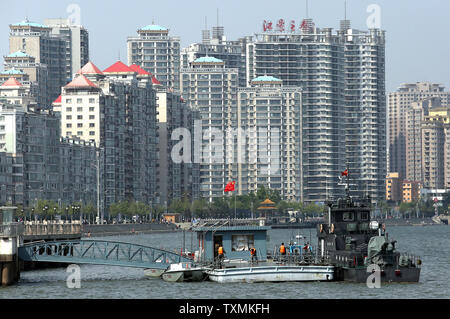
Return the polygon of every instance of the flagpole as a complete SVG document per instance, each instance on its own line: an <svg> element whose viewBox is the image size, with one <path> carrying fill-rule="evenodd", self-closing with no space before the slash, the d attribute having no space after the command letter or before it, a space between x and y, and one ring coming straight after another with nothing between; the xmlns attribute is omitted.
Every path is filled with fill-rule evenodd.
<svg viewBox="0 0 450 319"><path fill-rule="evenodd" d="M236 194L234 194L234 219L238 219L236 217Z"/></svg>

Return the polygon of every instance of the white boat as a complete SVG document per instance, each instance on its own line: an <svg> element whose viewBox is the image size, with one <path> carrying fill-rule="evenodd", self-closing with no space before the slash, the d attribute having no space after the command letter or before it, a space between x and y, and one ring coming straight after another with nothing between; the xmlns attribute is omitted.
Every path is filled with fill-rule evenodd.
<svg viewBox="0 0 450 319"><path fill-rule="evenodd" d="M281 265L270 265L266 266L256 266L250 267L230 268L206 270L209 280L221 283L242 282L278 282L301 281L329 281L333 280L334 274L334 267L330 266L308 265L300 266L293 265L289 266Z"/></svg>
<svg viewBox="0 0 450 319"><path fill-rule="evenodd" d="M144 275L148 277L155 278L160 277L165 271L165 269L154 269L148 268L150 269L144 269Z"/></svg>
<svg viewBox="0 0 450 319"><path fill-rule="evenodd" d="M171 264L168 270L162 273L162 279L166 281L173 282L184 282L203 281L206 277L205 268L200 267L196 267L191 263L182 262L184 263Z"/></svg>

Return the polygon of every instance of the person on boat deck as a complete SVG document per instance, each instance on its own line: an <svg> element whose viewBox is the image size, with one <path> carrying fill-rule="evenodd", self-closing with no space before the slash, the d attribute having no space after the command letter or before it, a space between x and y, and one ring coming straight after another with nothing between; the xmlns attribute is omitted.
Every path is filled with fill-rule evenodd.
<svg viewBox="0 0 450 319"><path fill-rule="evenodd" d="M309 242L307 242L304 246L303 248L306 254L307 251L308 253L309 247Z"/></svg>
<svg viewBox="0 0 450 319"><path fill-rule="evenodd" d="M222 263L224 258L225 251L223 247L221 246L219 246L218 251L218 259L220 263Z"/></svg>
<svg viewBox="0 0 450 319"><path fill-rule="evenodd" d="M286 255L286 246L285 248L284 243L282 243L280 247L280 251L279 249L281 255L284 256Z"/></svg>
<svg viewBox="0 0 450 319"><path fill-rule="evenodd" d="M252 262L257 261L256 249L253 247L250 249L251 259Z"/></svg>

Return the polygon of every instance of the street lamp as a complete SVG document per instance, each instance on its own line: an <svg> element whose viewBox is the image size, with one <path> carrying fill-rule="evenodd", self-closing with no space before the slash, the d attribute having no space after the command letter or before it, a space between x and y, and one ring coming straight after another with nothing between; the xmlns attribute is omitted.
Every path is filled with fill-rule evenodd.
<svg viewBox="0 0 450 319"><path fill-rule="evenodd" d="M45 205L43 209L44 216L46 217L47 213L49 207L46 205Z"/></svg>
<svg viewBox="0 0 450 319"><path fill-rule="evenodd" d="M80 213L80 221L82 224L82 217L80 211L80 206L78 205L72 205L72 210L76 212Z"/></svg>
<svg viewBox="0 0 450 319"><path fill-rule="evenodd" d="M102 210L101 217L100 216L100 148L97 148L96 151L96 165L92 164L90 165L96 168L97 182L97 224L101 222L101 224L103 224L104 214Z"/></svg>

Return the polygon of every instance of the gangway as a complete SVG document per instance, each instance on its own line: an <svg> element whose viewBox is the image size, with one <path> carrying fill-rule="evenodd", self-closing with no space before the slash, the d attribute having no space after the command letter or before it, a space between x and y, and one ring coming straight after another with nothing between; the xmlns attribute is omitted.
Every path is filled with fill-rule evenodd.
<svg viewBox="0 0 450 319"><path fill-rule="evenodd" d="M45 241L27 243L18 248L18 255L20 259L24 261L65 263L76 264L88 264L118 266L151 269L167 269L171 263L189 262L193 260L176 253L143 245L113 241L97 240L67 240L63 241L43 242Z"/></svg>

